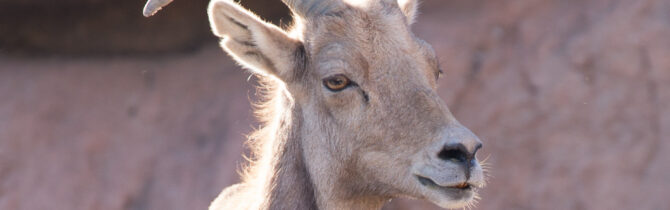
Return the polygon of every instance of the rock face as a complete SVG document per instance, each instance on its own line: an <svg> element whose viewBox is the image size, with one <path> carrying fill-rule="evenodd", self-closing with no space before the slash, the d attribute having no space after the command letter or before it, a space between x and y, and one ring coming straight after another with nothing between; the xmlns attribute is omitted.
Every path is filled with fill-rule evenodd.
<svg viewBox="0 0 670 210"><path fill-rule="evenodd" d="M489 157L491 182L483 192L478 209L666 209L670 204L666 198L670 193L670 189L659 186L670 184L670 154L670 38L670 1L603 1L599 0L579 1L433 1L424 3L424 17L416 25L417 32L435 46L448 73L442 83L444 98L458 119L481 137L485 143L484 153L479 158Z"/></svg>
<svg viewBox="0 0 670 210"><path fill-rule="evenodd" d="M665 209L669 207L670 147L670 14L670 0L641 0L633 1L581 0L453 1L433 0L424 2L420 19L414 26L416 33L435 47L446 75L441 81L441 94L457 118L477 134L485 143L480 159L487 158L490 177L476 209ZM151 56L75 58L69 56L35 57L0 55L0 125L0 209L204 209L222 188L237 181L236 171L242 160L244 134L253 128L249 99L254 99L253 81L210 41L199 41L207 46L193 52ZM177 42L166 41L155 48L127 43L132 48L110 50L105 52L148 52L181 49ZM397 199L384 209L438 209L427 202ZM203 16L199 18L184 17L183 26L207 24ZM184 37L210 38L208 29ZM4 38L6 31L0 29L2 45L17 43ZM84 50L88 41L84 36L77 40ZM170 7L191 7L176 0ZM141 3L139 8L132 8L133 15L140 15ZM133 30L133 22L128 28L120 27L117 31ZM183 35L159 32L164 37ZM19 48L32 53L37 48ZM118 20L112 17L100 25Z"/></svg>

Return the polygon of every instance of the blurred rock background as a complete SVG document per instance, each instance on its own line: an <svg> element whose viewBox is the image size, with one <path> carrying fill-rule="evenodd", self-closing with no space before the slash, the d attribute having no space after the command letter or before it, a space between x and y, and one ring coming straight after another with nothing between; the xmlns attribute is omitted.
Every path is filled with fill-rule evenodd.
<svg viewBox="0 0 670 210"><path fill-rule="evenodd" d="M209 31L205 14L206 0L176 1L150 19L140 16L144 0L65 0L0 0L0 209L129 209L204 209L222 188L237 181L236 171L242 162L244 136L255 126L249 102L255 99L254 81L217 48L216 40ZM416 34L431 43L437 51L446 74L440 82L442 96L458 119L482 138L486 144L479 159L488 157L491 178L476 209L670 209L670 50L670 0L424 0L419 21L413 26ZM286 9L278 0L242 0L243 4L278 24L290 22ZM427 202L396 199L384 209L437 209Z"/></svg>

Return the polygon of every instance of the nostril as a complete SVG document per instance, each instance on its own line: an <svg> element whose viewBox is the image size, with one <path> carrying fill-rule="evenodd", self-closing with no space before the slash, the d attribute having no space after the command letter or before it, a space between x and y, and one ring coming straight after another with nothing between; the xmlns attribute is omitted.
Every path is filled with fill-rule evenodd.
<svg viewBox="0 0 670 210"><path fill-rule="evenodd" d="M438 158L439 158L446 161L461 162L465 162L468 158L467 152L463 149L463 146L445 146L438 154Z"/></svg>

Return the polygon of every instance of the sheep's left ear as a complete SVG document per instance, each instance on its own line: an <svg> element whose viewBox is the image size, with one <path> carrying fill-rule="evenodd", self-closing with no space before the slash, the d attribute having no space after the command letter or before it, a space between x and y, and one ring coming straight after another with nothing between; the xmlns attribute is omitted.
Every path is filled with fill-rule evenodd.
<svg viewBox="0 0 670 210"><path fill-rule="evenodd" d="M398 0L398 3L400 8L404 14L407 20L407 23L411 25L411 24L415 22L415 19L418 12L417 12L419 5L419 0Z"/></svg>
<svg viewBox="0 0 670 210"><path fill-rule="evenodd" d="M239 63L257 73L264 75L272 75L286 82L294 79L299 75L304 65L304 49L302 43L298 40L288 36L286 32L273 24L264 21L232 0L212 0L209 6L209 17L212 30L215 35L222 38L221 45L224 50Z"/></svg>

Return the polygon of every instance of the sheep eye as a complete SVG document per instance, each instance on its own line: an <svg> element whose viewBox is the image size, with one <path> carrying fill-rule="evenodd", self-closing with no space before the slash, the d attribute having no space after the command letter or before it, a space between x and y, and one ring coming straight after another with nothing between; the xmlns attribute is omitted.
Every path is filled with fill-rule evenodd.
<svg viewBox="0 0 670 210"><path fill-rule="evenodd" d="M340 91L350 86L351 85L351 81L345 76L340 74L332 76L323 79L323 83L325 87L334 92Z"/></svg>

